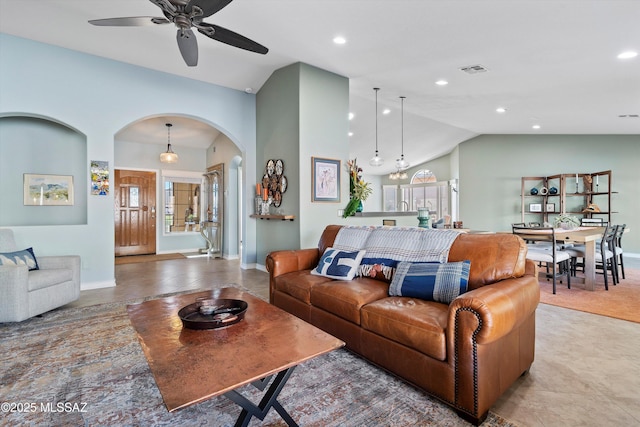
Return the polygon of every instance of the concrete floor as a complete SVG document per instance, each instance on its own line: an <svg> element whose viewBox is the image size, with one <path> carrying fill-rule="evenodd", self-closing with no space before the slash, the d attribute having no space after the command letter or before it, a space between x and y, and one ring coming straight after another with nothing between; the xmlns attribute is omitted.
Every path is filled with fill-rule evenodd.
<svg viewBox="0 0 640 427"><path fill-rule="evenodd" d="M529 374L522 377L505 393L492 409L496 413L521 426L640 426L640 324L547 305L540 304L537 311L536 357ZM115 269L117 286L112 288L82 291L80 299L69 306L83 306L114 301L122 301L177 291L204 288L213 283L238 283L264 299L268 298L268 274L258 270L241 270L239 261L200 258L117 265ZM640 268L640 259L625 260L626 268Z"/></svg>

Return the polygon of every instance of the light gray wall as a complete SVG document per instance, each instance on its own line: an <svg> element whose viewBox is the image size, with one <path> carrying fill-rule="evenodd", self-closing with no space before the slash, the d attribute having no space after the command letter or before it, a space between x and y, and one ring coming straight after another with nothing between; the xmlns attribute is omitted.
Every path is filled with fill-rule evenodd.
<svg viewBox="0 0 640 427"><path fill-rule="evenodd" d="M117 62L0 33L0 116L33 116L51 119L67 126L86 136L87 149L85 163L88 169L90 160L108 161L110 168L121 166L114 162L114 136L127 125L141 119L163 115L183 115L198 119L222 131L240 148L244 158L247 189L256 182L255 171L255 96L246 93ZM106 197L92 197L87 200L87 224L63 226L27 226L14 228L17 244L37 247L43 254L76 253L82 257L82 288L114 285L114 244L113 193ZM256 260L255 237L255 225L246 221L243 266L252 265ZM23 190L7 188L0 181L0 200L4 199L7 193ZM47 153L34 153L40 157L47 157ZM245 203L252 203L253 197Z"/></svg>

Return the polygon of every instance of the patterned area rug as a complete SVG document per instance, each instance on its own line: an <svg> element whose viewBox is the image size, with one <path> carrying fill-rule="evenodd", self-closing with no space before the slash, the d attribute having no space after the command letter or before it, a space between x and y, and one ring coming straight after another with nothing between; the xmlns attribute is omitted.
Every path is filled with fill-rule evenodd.
<svg viewBox="0 0 640 427"><path fill-rule="evenodd" d="M126 303L112 303L87 307L57 310L18 324L0 324L0 380L0 394L2 402L15 403L11 408L3 406L0 425L62 426L232 426L240 412L239 407L224 397L217 397L173 413L167 412L126 311ZM400 380L371 365L349 351L342 349L304 363L297 367L278 399L301 426L468 426L450 408ZM250 425L285 426L275 411L271 411L264 421L253 419ZM512 426L514 425L491 413L483 426ZM261 395L250 385L239 390L257 403Z"/></svg>

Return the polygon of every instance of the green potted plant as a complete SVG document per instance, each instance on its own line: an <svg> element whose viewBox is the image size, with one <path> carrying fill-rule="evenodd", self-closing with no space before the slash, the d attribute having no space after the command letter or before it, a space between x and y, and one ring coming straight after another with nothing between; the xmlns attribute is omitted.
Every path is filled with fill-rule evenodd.
<svg viewBox="0 0 640 427"><path fill-rule="evenodd" d="M362 169L357 166L356 159L347 161L347 166L349 174L350 186L350 199L343 213L343 217L346 218L355 214L355 212L362 211L362 201L366 200L372 192L372 188L370 187L370 183L365 182L362 178Z"/></svg>
<svg viewBox="0 0 640 427"><path fill-rule="evenodd" d="M569 229L568 230L576 228L580 225L580 221L575 217L571 215L565 214L567 213L562 213L555 218L554 223L555 228Z"/></svg>

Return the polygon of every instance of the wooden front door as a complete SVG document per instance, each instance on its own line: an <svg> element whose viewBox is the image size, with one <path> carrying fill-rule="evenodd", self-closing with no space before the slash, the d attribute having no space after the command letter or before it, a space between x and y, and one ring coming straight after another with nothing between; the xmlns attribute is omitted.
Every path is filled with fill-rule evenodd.
<svg viewBox="0 0 640 427"><path fill-rule="evenodd" d="M115 256L132 255L155 254L156 248L156 172L133 171L127 170L115 170L114 176L115 200Z"/></svg>

